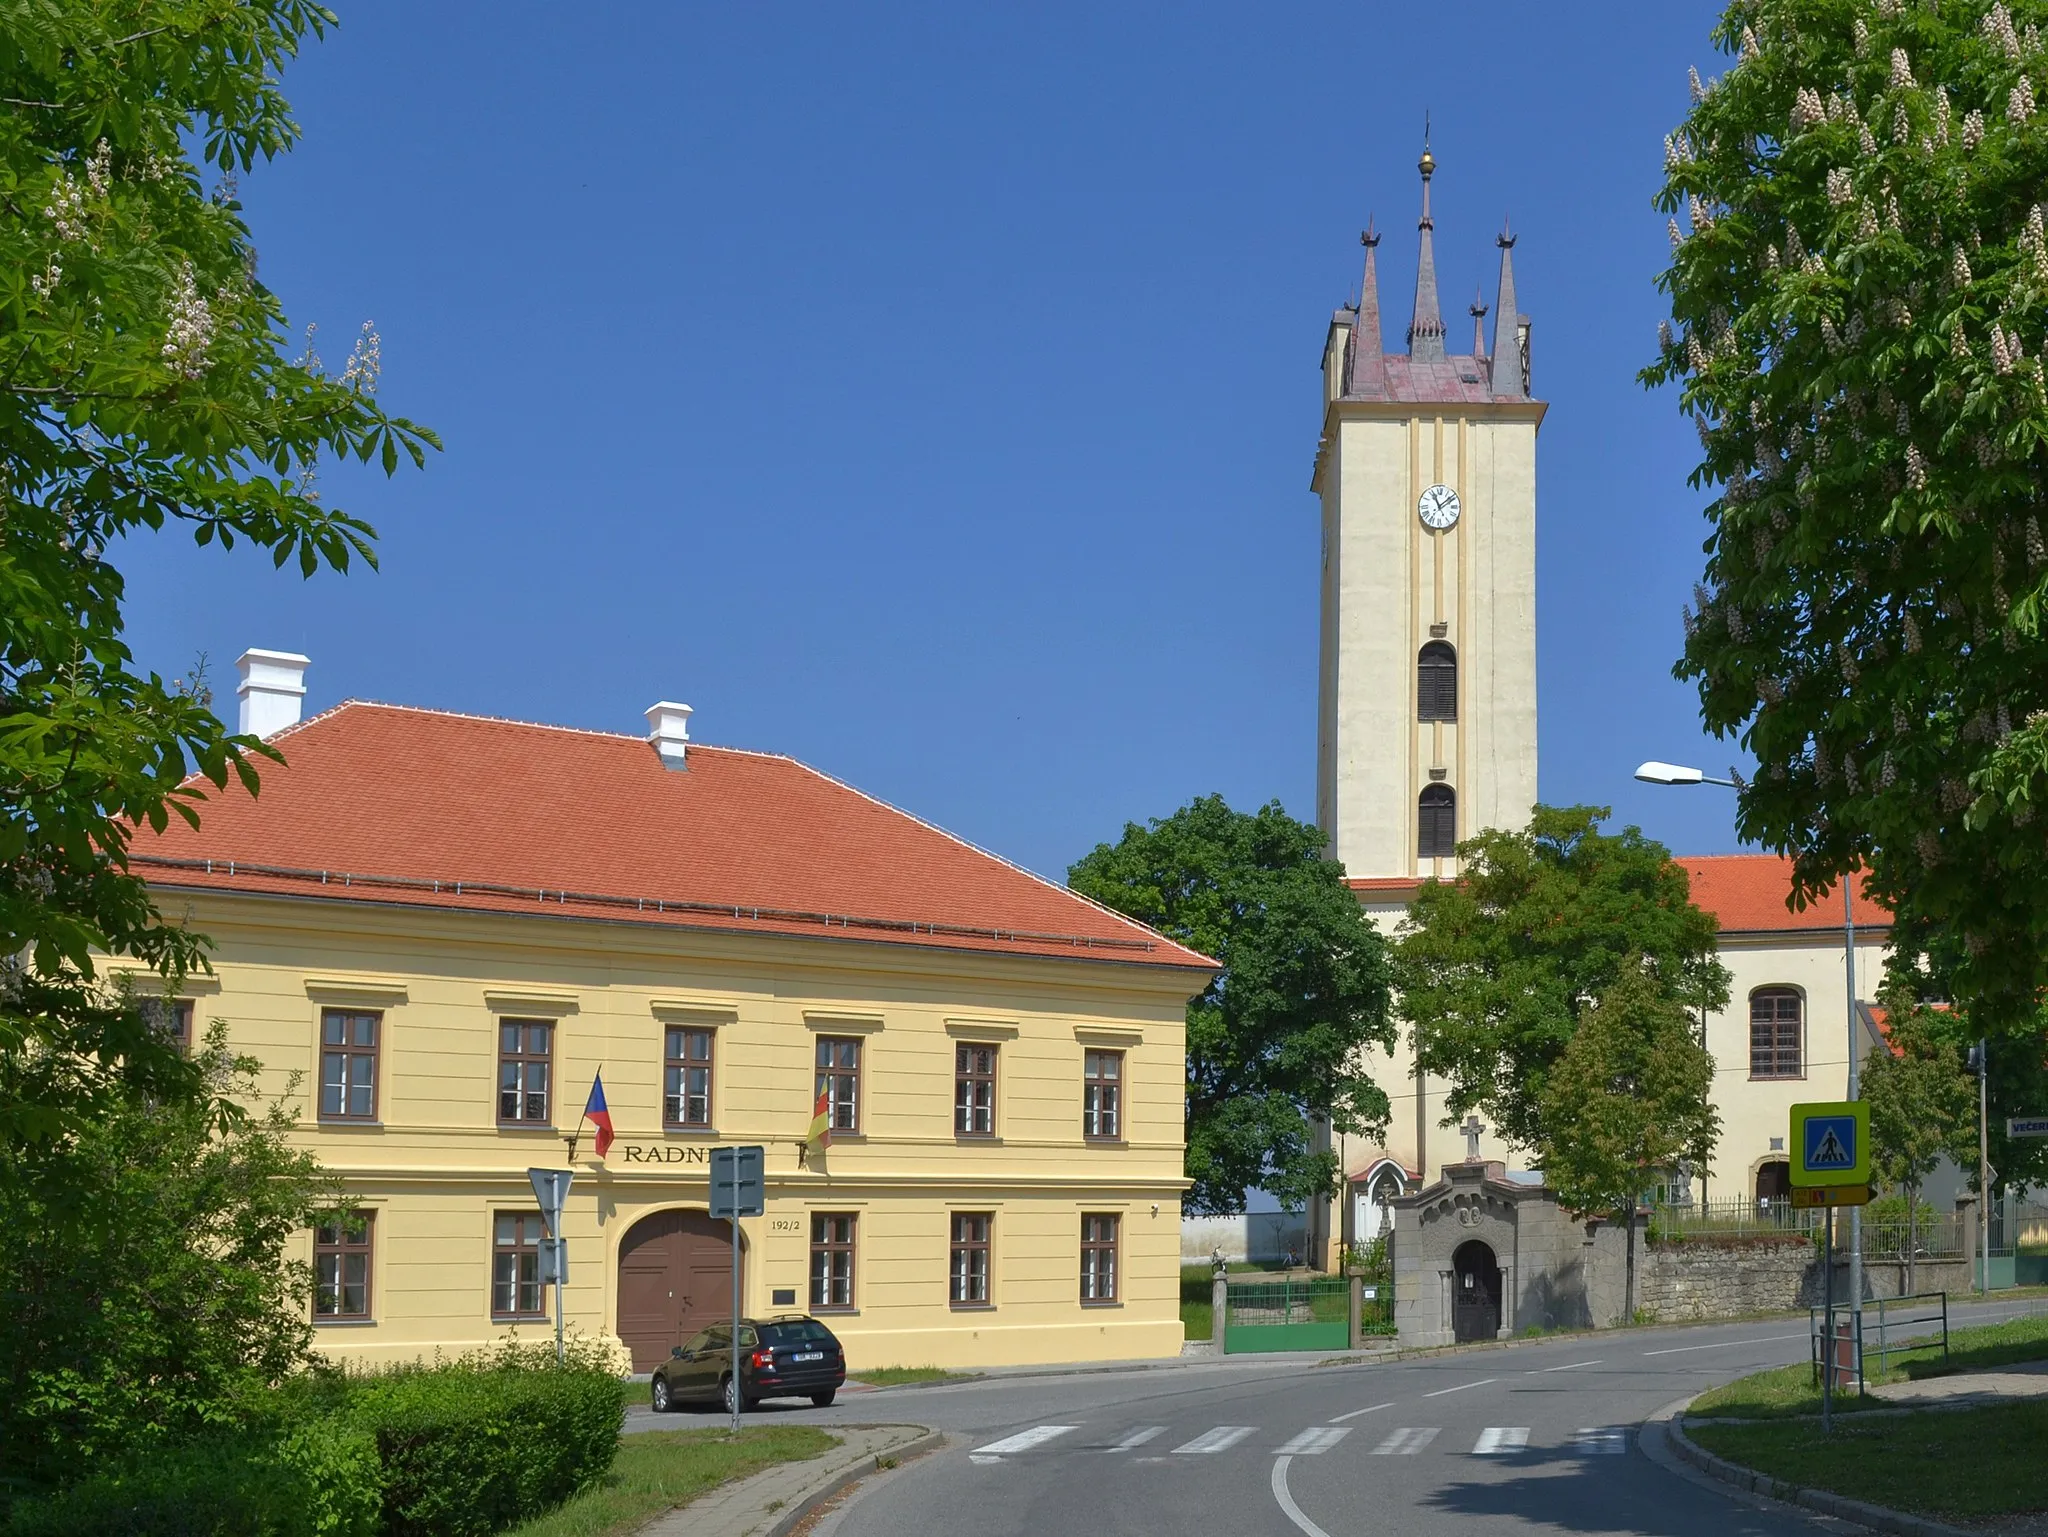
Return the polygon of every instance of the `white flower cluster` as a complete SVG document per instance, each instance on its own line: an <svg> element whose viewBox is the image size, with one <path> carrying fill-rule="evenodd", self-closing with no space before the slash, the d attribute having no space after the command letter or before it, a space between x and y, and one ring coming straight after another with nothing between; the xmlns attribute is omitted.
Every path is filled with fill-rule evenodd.
<svg viewBox="0 0 2048 1537"><path fill-rule="evenodd" d="M1671 250L1675 255L1680 249L1684 240L1684 236L1675 219L1667 219L1667 232Z"/></svg>
<svg viewBox="0 0 2048 1537"><path fill-rule="evenodd" d="M1972 355L1964 328L1959 318L1952 330L1951 345L1951 355L1953 360L1960 362L1968 362Z"/></svg>
<svg viewBox="0 0 2048 1537"><path fill-rule="evenodd" d="M1761 57L1761 50L1753 30L1745 25L1740 37L1739 62L1749 62Z"/></svg>
<svg viewBox="0 0 2048 1537"><path fill-rule="evenodd" d="M1689 219L1695 234L1712 228L1714 221L1711 211L1696 194L1689 197L1688 206Z"/></svg>
<svg viewBox="0 0 2048 1537"><path fill-rule="evenodd" d="M1658 341L1660 352L1668 352L1673 346L1674 338L1672 329L1668 320L1659 320L1658 325Z"/></svg>
<svg viewBox="0 0 2048 1537"><path fill-rule="evenodd" d="M1853 21L1853 40L1856 53L1860 57L1868 55L1871 41L1869 30L1865 22L1859 17Z"/></svg>
<svg viewBox="0 0 2048 1537"><path fill-rule="evenodd" d="M1689 66L1688 72L1689 98L1691 104L1696 106L1704 101L1706 92L1700 76L1696 67Z"/></svg>
<svg viewBox="0 0 2048 1537"><path fill-rule="evenodd" d="M2024 353L2015 335L2009 344L2001 323L1994 321L1991 336L1991 350L1995 372L2001 375L2010 374Z"/></svg>
<svg viewBox="0 0 2048 1537"><path fill-rule="evenodd" d="M1951 271L1951 281L1958 287L1968 285L1972 280L1972 271L1964 248L1959 244L1953 248Z"/></svg>
<svg viewBox="0 0 2048 1537"><path fill-rule="evenodd" d="M66 244L85 240L87 233L86 190L66 172L61 171L52 185L50 200L43 212L52 223L58 240Z"/></svg>
<svg viewBox="0 0 2048 1537"><path fill-rule="evenodd" d="M173 292L167 336L160 352L172 370L190 381L204 377L209 365L207 355L215 335L216 323L211 307L197 289L195 272L191 261L186 261L182 266Z"/></svg>
<svg viewBox="0 0 2048 1537"><path fill-rule="evenodd" d="M1892 89L1911 89L1915 84L1909 57L1905 49L1895 48L1891 51L1889 84Z"/></svg>
<svg viewBox="0 0 2048 1537"><path fill-rule="evenodd" d="M2033 88L2029 77L2023 73L2009 92L2006 113L2007 120L2014 127L2024 126L2035 113L2036 107Z"/></svg>
<svg viewBox="0 0 2048 1537"><path fill-rule="evenodd" d="M107 140L101 137L87 161L86 179L90 194L95 201L103 202L107 198L111 182L111 149Z"/></svg>
<svg viewBox="0 0 2048 1537"><path fill-rule="evenodd" d="M1826 120L1826 109L1817 91L1807 86L1802 86L1797 91L1791 114L1791 124L1795 133L1817 125Z"/></svg>
<svg viewBox="0 0 2048 1537"><path fill-rule="evenodd" d="M1952 107L1946 86L1937 87L1936 98L1936 121L1935 142L1942 147L1946 147L1949 140Z"/></svg>
<svg viewBox="0 0 2048 1537"><path fill-rule="evenodd" d="M1829 169L1826 179L1826 191L1829 202L1836 207L1846 206L1854 199L1854 193L1851 175L1847 168L1837 168Z"/></svg>
<svg viewBox="0 0 2048 1537"><path fill-rule="evenodd" d="M1892 139L1895 144L1904 145L1908 143L1911 137L1910 120L1903 100L1895 103L1892 124ZM1928 144L1923 135L1923 145Z"/></svg>
<svg viewBox="0 0 2048 1537"><path fill-rule="evenodd" d="M2022 52L2020 40L2015 30L2010 13L2001 1L1995 3L1980 23L1980 34L1988 40L1997 43L2009 59L2018 60Z"/></svg>
<svg viewBox="0 0 2048 1537"><path fill-rule="evenodd" d="M1877 215L1867 199L1859 204L1858 239L1865 242L1877 238L1880 231Z"/></svg>
<svg viewBox="0 0 2048 1537"><path fill-rule="evenodd" d="M2029 259L2030 277L2036 283L2048 287L2048 229L2044 229L2044 205L2037 204L2032 207L2018 243L2020 252Z"/></svg>
<svg viewBox="0 0 2048 1537"><path fill-rule="evenodd" d="M54 253L47 261L44 270L39 274L32 275L30 279L31 287L39 299L47 302L61 282L63 268Z"/></svg>
<svg viewBox="0 0 2048 1537"><path fill-rule="evenodd" d="M1867 158L1874 158L1878 152L1874 136L1866 123L1858 123L1859 152Z"/></svg>
<svg viewBox="0 0 2048 1537"><path fill-rule="evenodd" d="M1985 120L1981 110L1973 109L1965 118L1962 126L1961 141L1963 149L1967 152L1975 151L1983 141L1985 129Z"/></svg>
<svg viewBox="0 0 2048 1537"><path fill-rule="evenodd" d="M362 394L375 396L381 371L381 341L372 321L365 320L342 376L342 383Z"/></svg>

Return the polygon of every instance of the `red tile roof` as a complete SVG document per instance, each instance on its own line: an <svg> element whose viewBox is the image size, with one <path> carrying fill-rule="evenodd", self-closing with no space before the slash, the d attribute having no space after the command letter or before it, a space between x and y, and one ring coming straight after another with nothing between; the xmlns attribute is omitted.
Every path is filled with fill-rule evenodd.
<svg viewBox="0 0 2048 1537"><path fill-rule="evenodd" d="M202 809L197 831L174 819L165 833L135 839L137 868L152 884L483 911L533 912L726 930L850 938L948 948L1208 969L1215 963L1129 920L785 756L692 744L686 771L667 769L644 738L352 701L275 736L288 764L263 766L261 795L219 792Z"/></svg>
<svg viewBox="0 0 2048 1537"><path fill-rule="evenodd" d="M1676 862L1689 872L1692 902L1715 915L1722 933L1754 932L1835 931L1842 928L1840 898L1832 894L1798 912L1788 906L1792 886L1791 861L1783 856L1763 854L1705 856L1678 856ZM1869 894L1860 875L1855 880L1855 920L1859 929L1888 930L1892 915Z"/></svg>

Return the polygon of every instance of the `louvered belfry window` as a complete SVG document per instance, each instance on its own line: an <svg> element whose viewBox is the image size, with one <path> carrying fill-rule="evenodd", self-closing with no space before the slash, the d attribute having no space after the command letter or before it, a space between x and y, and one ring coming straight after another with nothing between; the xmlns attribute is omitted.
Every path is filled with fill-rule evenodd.
<svg viewBox="0 0 2048 1537"><path fill-rule="evenodd" d="M1457 839L1455 791L1447 785L1431 784L1420 793L1418 809L1418 858L1453 858Z"/></svg>
<svg viewBox="0 0 2048 1537"><path fill-rule="evenodd" d="M1444 641L1432 640L1422 647L1418 657L1418 719L1422 722L1457 722L1457 663L1455 649Z"/></svg>

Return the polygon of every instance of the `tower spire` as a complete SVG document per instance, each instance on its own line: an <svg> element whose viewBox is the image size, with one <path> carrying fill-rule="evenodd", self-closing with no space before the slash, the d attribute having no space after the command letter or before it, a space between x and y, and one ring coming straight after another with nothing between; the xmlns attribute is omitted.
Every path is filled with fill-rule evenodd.
<svg viewBox="0 0 2048 1537"><path fill-rule="evenodd" d="M1496 242L1501 252L1499 287L1495 310L1495 324L1490 390L1494 397L1520 400L1529 398L1528 330L1519 310L1512 267L1512 253L1517 237L1509 232L1504 218L1503 230Z"/></svg>
<svg viewBox="0 0 2048 1537"><path fill-rule="evenodd" d="M1475 359L1485 359L1485 339L1483 321L1488 312L1488 306L1484 303L1482 293L1475 287L1475 299L1468 312L1474 319L1473 355Z"/></svg>
<svg viewBox="0 0 2048 1537"><path fill-rule="evenodd" d="M1364 265L1357 316L1352 335L1348 374L1345 383L1345 395L1354 397L1384 394L1385 372L1376 268L1376 249L1381 238L1370 219L1359 238L1364 250Z"/></svg>
<svg viewBox="0 0 2048 1537"><path fill-rule="evenodd" d="M1430 209L1430 185L1436 163L1429 146L1429 132L1426 118L1424 149L1418 167L1422 181L1422 209L1419 221L1420 244L1413 315L1408 333L1410 358L1418 362L1443 362L1447 356L1444 345L1445 328L1441 317L1433 252L1433 221Z"/></svg>

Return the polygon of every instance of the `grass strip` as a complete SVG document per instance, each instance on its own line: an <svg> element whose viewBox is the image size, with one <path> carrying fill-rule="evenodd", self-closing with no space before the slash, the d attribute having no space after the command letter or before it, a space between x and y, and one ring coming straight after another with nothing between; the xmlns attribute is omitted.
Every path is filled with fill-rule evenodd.
<svg viewBox="0 0 2048 1537"><path fill-rule="evenodd" d="M607 1475L552 1512L512 1529L508 1537L621 1537L667 1511L687 1503L723 1484L741 1479L772 1465L818 1457L838 1439L816 1429L799 1426L767 1426L745 1429L737 1439L712 1429L639 1433L622 1438L617 1460Z"/></svg>
<svg viewBox="0 0 2048 1537"><path fill-rule="evenodd" d="M1866 1381L1874 1385L1963 1372L1991 1370L2003 1365L2048 1358L2048 1316L2036 1316L1951 1332L1949 1357L1945 1362L1938 1341L1889 1350L1889 1368L1880 1376L1874 1338L1867 1333L1865 1344ZM1810 1363L1800 1363L1747 1376L1710 1391L1695 1401L1689 1412L1693 1416L1770 1419L1820 1414L1822 1398ZM1853 1391L1835 1396L1838 1413L1891 1406L1881 1399L1859 1396Z"/></svg>
<svg viewBox="0 0 2048 1537"><path fill-rule="evenodd" d="M1730 1461L1804 1487L1821 1489L1887 1507L1944 1519L1980 1519L2048 1507L2048 1461L2039 1454L2048 1434L2048 1402L2026 1401L1974 1409L1926 1411L1906 1415L1876 1416L1837 1425L1832 1436L1823 1436L1818 1423L1687 1426L1687 1434L1702 1447Z"/></svg>
<svg viewBox="0 0 2048 1537"><path fill-rule="evenodd" d="M894 1367L865 1370L850 1374L852 1380L879 1387L964 1380L972 1374L958 1373L934 1366Z"/></svg>

